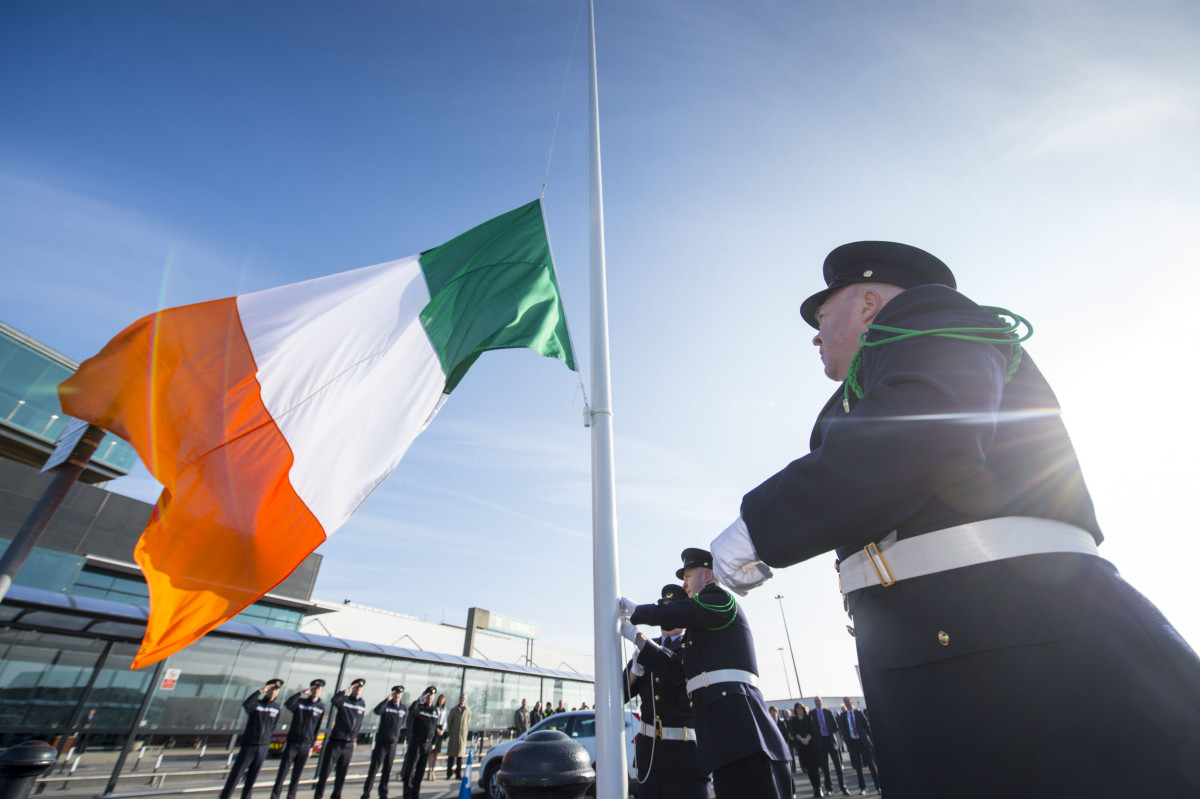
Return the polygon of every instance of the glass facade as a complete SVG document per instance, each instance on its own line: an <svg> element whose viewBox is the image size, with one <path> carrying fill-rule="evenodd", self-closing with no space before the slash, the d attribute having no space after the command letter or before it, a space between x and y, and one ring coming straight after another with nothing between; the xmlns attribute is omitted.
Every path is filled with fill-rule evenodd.
<svg viewBox="0 0 1200 799"><path fill-rule="evenodd" d="M138 577L110 573L90 567L75 566L76 574L72 582L68 579L63 590L75 595L109 600L142 607L150 607L148 585ZM291 630L297 630L304 616L302 612L294 609L256 603L234 617L235 620L251 624ZM55 565L65 575L66 561L73 559L81 563L83 559L44 550L38 550L54 557ZM37 587L49 587L49 582L35 575L28 578L25 584ZM28 571L28 567L22 567L22 574Z"/></svg>
<svg viewBox="0 0 1200 799"><path fill-rule="evenodd" d="M57 393L57 385L74 373L75 369L0 329L0 419L9 425L52 445L70 419L63 414ZM101 442L92 460L103 463L122 473L128 473L138 458L131 445L108 433Z"/></svg>

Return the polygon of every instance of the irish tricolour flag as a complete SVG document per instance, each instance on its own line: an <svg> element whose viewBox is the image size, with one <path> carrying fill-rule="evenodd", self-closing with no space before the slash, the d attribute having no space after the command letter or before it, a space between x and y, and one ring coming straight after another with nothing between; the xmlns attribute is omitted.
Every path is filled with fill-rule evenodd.
<svg viewBox="0 0 1200 799"><path fill-rule="evenodd" d="M145 637L133 668L168 657L242 610L287 577L305 557L343 524L386 477L482 351L504 348L528 348L575 366L539 200L480 225L440 247L407 258L256 293L160 311L133 323L58 388L65 412L109 430L129 441L164 488L134 555L149 584L151 608Z"/></svg>

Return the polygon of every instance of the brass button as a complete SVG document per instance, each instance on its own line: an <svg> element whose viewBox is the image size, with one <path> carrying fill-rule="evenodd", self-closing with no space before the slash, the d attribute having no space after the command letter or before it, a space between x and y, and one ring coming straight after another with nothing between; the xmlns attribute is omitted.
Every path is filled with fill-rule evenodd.
<svg viewBox="0 0 1200 799"><path fill-rule="evenodd" d="M655 678L655 682L657 683L661 682L661 680L660 678L656 676Z"/></svg>
<svg viewBox="0 0 1200 799"><path fill-rule="evenodd" d="M728 694L724 691L722 691L722 696L726 696Z"/></svg>
<svg viewBox="0 0 1200 799"><path fill-rule="evenodd" d="M689 701L689 705L690 707L694 707L694 703L693 701Z"/></svg>
<svg viewBox="0 0 1200 799"><path fill-rule="evenodd" d="M950 639L948 634L944 631L939 631L937 635L938 642L943 646L948 646Z"/></svg>

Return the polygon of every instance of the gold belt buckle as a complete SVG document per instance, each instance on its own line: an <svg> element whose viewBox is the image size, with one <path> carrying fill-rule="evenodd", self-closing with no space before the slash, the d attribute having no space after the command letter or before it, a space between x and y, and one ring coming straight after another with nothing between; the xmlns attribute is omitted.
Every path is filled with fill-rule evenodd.
<svg viewBox="0 0 1200 799"><path fill-rule="evenodd" d="M663 738L662 732L663 728L661 718L656 717L654 727L655 725L655 736L658 740L662 740Z"/></svg>
<svg viewBox="0 0 1200 799"><path fill-rule="evenodd" d="M863 548L880 582L883 587L889 587L895 583L894 577L889 567L874 541ZM881 571L879 567L880 563L884 569ZM878 558L878 564L875 562Z"/></svg>

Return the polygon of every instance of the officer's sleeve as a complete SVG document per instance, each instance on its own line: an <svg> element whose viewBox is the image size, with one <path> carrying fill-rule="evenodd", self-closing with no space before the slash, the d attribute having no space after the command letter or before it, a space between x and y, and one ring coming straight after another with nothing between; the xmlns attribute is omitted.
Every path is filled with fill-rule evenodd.
<svg viewBox="0 0 1200 799"><path fill-rule="evenodd" d="M242 704L243 707L248 714L254 714L258 705L261 692L256 690L247 697Z"/></svg>
<svg viewBox="0 0 1200 799"><path fill-rule="evenodd" d="M857 546L882 538L919 510L924 503L981 467L995 432L1010 347L938 337L927 336L873 347L864 355L861 381L866 391L848 415L835 405L830 416L821 421L820 445L755 488L742 499L741 511L759 558L772 567L785 567L837 548ZM960 314L925 326L963 326L995 323ZM901 318L887 323L918 329L922 323Z"/></svg>
<svg viewBox="0 0 1200 799"><path fill-rule="evenodd" d="M654 604L639 605L631 617L631 622L638 625L655 625L665 629L688 628L708 628L718 626L728 621L724 614L715 611L698 602L693 598L685 600L679 600L662 605ZM717 589L722 595L726 594L723 590ZM701 596L709 593L707 589Z"/></svg>
<svg viewBox="0 0 1200 799"><path fill-rule="evenodd" d="M661 675L672 674L683 675L682 659L679 654L667 648L656 645L653 641L648 641L639 654L639 661L648 671L652 670Z"/></svg>
<svg viewBox="0 0 1200 799"><path fill-rule="evenodd" d="M624 667L622 683L623 688L624 702L627 703L638 693L642 679L644 679L644 675L636 676L632 674L631 669L633 662L632 660Z"/></svg>
<svg viewBox="0 0 1200 799"><path fill-rule="evenodd" d="M290 711L295 712L299 706L299 702L301 697L302 692L296 692L285 700L284 707Z"/></svg>
<svg viewBox="0 0 1200 799"><path fill-rule="evenodd" d="M344 705L348 698L348 695L343 693L336 693L329 703L335 711L340 709Z"/></svg>
<svg viewBox="0 0 1200 799"><path fill-rule="evenodd" d="M376 707L373 709L373 713L377 715L382 715L388 700L385 699L378 703Z"/></svg>

